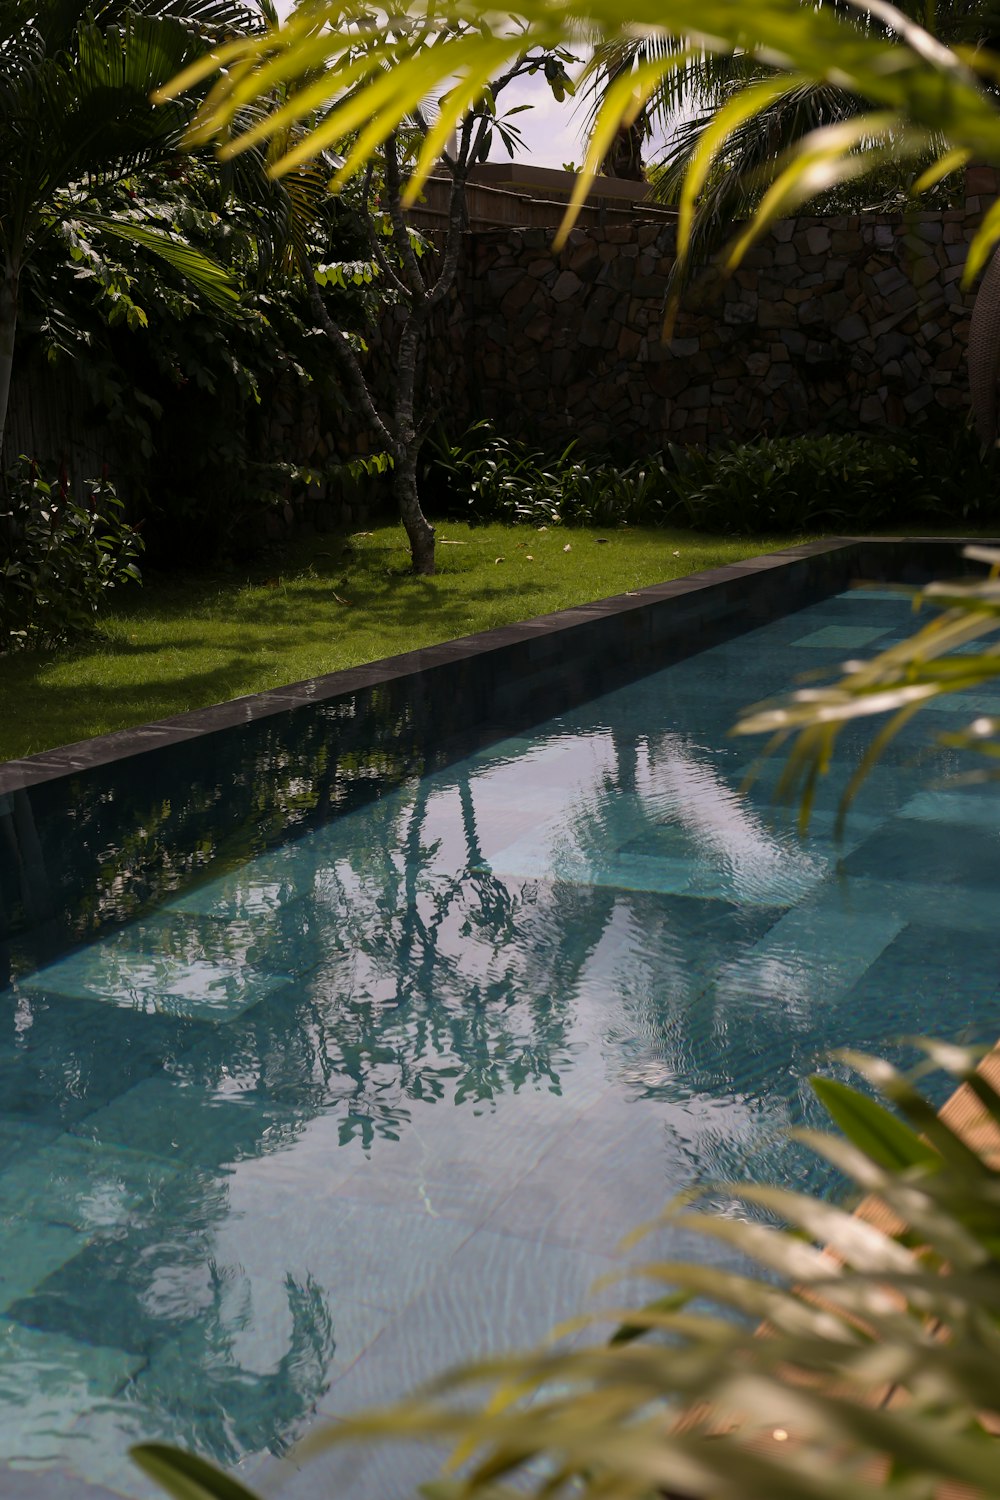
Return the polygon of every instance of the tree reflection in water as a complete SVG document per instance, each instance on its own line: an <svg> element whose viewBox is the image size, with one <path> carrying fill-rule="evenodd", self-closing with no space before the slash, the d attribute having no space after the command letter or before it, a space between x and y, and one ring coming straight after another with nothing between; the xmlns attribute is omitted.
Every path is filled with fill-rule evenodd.
<svg viewBox="0 0 1000 1500"><path fill-rule="evenodd" d="M220 754L215 776L195 775L192 750L146 791L139 780L115 788L107 775L79 778L69 825L53 815L52 795L17 795L0 809L7 990L0 994L0 1265L7 1264L7 1323L45 1342L46 1357L57 1373L67 1350L111 1351L104 1383L91 1372L90 1419L171 1438L229 1463L263 1449L281 1450L322 1397L332 1362L353 1359L359 1308L386 1319L395 1307L391 1289L336 1257L365 1242L357 1226L427 1152L477 1129L476 1122L501 1112L507 1136L511 1096L520 1095L524 1125L510 1124L510 1142L484 1132L473 1159L486 1214L501 1196L500 1177L531 1133L554 1127L568 1094L578 1115L611 1096L641 1102L687 1173L740 1168L741 1156L798 1108L796 1090L806 1062L829 1034L791 982L773 984L757 946L827 878L832 862L824 851L805 851L735 795L732 750L711 749L683 727L683 715L650 689L631 707L609 698L583 716L568 716L525 745L514 743L446 764L420 755L415 726L393 703L368 726L350 712L302 721L289 744L273 723L255 727L237 765ZM428 1203L418 1227L427 1241L391 1246L405 1277L420 1255L451 1255L448 1212ZM18 1422L43 1448L50 1410L22 1403ZM17 1235L32 1225L34 1258L29 1266ZM67 828L78 845L76 863L66 859ZM635 1219L660 1205L636 1202Z"/></svg>

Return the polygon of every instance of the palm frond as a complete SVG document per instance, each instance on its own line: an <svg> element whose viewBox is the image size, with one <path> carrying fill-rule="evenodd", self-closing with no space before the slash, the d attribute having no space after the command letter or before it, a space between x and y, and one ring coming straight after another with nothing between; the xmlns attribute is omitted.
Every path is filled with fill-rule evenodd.
<svg viewBox="0 0 1000 1500"><path fill-rule="evenodd" d="M225 269L204 252L175 236L146 224L128 220L92 214L79 214L79 218L99 233L137 245L156 256L180 275L209 302L221 311L235 313L239 302L238 289Z"/></svg>
<svg viewBox="0 0 1000 1500"><path fill-rule="evenodd" d="M238 108L310 72L311 86L291 94L273 128L302 123L308 134L273 168L278 173L360 132L340 179L357 172L418 103L456 77L462 81L442 104L442 124L453 126L491 77L533 46L549 47L599 35L610 46L647 42L642 93L648 102L659 84L677 75L682 48L652 42L666 35L683 39L690 56L746 57L749 63L799 74L807 82L835 87L869 101L881 121L877 135L916 139L945 128L950 143L986 160L1000 160L1000 117L969 62L890 5L860 5L804 7L796 0L764 0L750 8L733 6L726 0L635 0L625 18L616 0L525 0L515 17L484 17L472 0L456 0L445 16L426 0L402 11L383 10L373 28L370 7L332 1L297 12L285 28L260 40L235 42L194 65L159 96L165 98L211 77L222 64L227 71L213 84L192 139L226 136L226 151L238 151L260 139L261 132L230 138ZM854 172L859 138L843 131L812 143L809 167L795 173L789 163L782 191L787 202L809 177L830 179ZM409 186L416 195L433 163L422 156ZM331 104L320 127L309 130L308 117L324 99ZM979 249L983 254L1000 232L999 223L982 230ZM619 121L634 113L634 99L618 98Z"/></svg>
<svg viewBox="0 0 1000 1500"><path fill-rule="evenodd" d="M887 743L919 708L965 689L979 689L1000 676L1000 643L991 643L975 653L968 648L1000 630L1000 552L988 547L971 547L964 555L990 565L990 577L970 582L931 585L913 593L915 607L931 606L941 612L905 641L865 661L848 663L839 679L828 686L807 686L748 710L734 728L738 734L779 736L778 743L793 741L779 784L779 795L793 802L807 783L825 772L833 743L845 728L860 720L889 716L871 750L863 757L843 795L840 808L843 816ZM942 743L973 748L994 759L1000 752L997 722L979 715L964 731L942 737Z"/></svg>

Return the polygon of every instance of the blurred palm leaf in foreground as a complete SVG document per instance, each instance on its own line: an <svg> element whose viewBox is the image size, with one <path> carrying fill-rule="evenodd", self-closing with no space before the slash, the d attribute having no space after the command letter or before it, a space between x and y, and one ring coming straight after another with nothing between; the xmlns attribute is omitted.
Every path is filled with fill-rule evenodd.
<svg viewBox="0 0 1000 1500"><path fill-rule="evenodd" d="M846 727L865 717L887 716L852 775L841 798L841 816L888 744L921 708L944 695L981 687L1000 676L1000 643L994 642L975 652L969 647L1000 630L1000 549L977 545L964 548L963 557L989 565L988 576L970 581L931 583L921 590L911 590L915 609L928 605L940 612L909 638L865 661L846 662L839 680L827 686L805 686L748 710L733 730L740 734L770 734L765 754L782 748L790 737L795 737L777 787L780 800L798 802L801 826L808 825L816 784L831 764L837 739ZM1000 719L977 715L964 730L939 736L941 745L974 751L1000 761ZM1000 775L1000 769L968 772L964 781Z"/></svg>
<svg viewBox="0 0 1000 1500"><path fill-rule="evenodd" d="M436 119L414 167L409 190L414 197L454 129L496 76L531 49L673 36L677 46L651 46L633 70L620 74L608 88L595 118L585 164L562 232L567 230L620 126L634 119L650 96L693 59L737 53L776 71L734 93L720 109L692 158L680 202L679 256L687 254L696 203L731 135L771 105L777 96L817 84L833 86L868 102L854 118L823 124L792 145L750 224L733 243L732 260L773 221L816 193L856 176L885 154L932 161L923 179L945 174L972 158L1000 162L1000 116L985 84L1000 74L1000 58L983 49L946 45L891 5L877 2L804 7L799 0L756 0L753 6L721 0L601 0L522 0L514 13L487 12L473 0L371 6L356 0L314 0L264 37L235 40L196 63L157 96L163 101L217 74L191 135L193 141L220 140L223 154L234 155L296 122L307 126L302 139L273 166L279 174L333 146L347 156L335 184L363 169L414 109L435 98ZM1000 212L988 216L970 254L970 276L981 268L1000 233ZM241 109L286 89L283 106L245 132L238 127Z"/></svg>
<svg viewBox="0 0 1000 1500"><path fill-rule="evenodd" d="M925 1069L940 1067L966 1086L940 1118L909 1078L875 1059L844 1054L897 1112L840 1082L814 1079L814 1088L844 1135L800 1131L797 1137L844 1176L863 1200L858 1212L780 1188L736 1185L725 1192L746 1207L746 1217L674 1206L669 1222L720 1242L740 1271L695 1263L661 1262L639 1268L658 1294L647 1306L604 1315L621 1321L611 1340L568 1349L564 1344L463 1369L394 1409L360 1416L317 1433L298 1449L300 1459L346 1441L419 1438L454 1444L462 1469L423 1488L432 1500L525 1495L612 1500L661 1500L665 1495L740 1500L869 1500L889 1494L901 1500L932 1500L943 1481L960 1485L963 1500L1000 1496L1000 1472L994 1436L1000 1355L1000 1178L985 1153L1000 1142L997 1053L978 1071L968 1050L924 1042ZM246 1500L247 1492L207 1464L159 1445L133 1449L137 1462L179 1500Z"/></svg>

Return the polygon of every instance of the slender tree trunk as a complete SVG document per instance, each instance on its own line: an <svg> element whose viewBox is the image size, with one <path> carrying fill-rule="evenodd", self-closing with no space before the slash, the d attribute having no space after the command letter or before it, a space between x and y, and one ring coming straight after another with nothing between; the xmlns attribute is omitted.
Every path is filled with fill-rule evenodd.
<svg viewBox="0 0 1000 1500"><path fill-rule="evenodd" d="M0 457L2 457L10 390L17 322L18 290L18 270L8 261L4 262L0 284Z"/></svg>
<svg viewBox="0 0 1000 1500"><path fill-rule="evenodd" d="M410 545L414 572L425 577L435 574L435 529L424 516L419 502L416 479L418 443L411 437L409 442L398 444L394 458L393 491Z"/></svg>

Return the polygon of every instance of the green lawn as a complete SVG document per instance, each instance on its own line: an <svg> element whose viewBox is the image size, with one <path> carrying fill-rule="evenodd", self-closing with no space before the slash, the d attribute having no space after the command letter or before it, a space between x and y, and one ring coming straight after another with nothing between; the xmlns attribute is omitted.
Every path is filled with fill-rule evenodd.
<svg viewBox="0 0 1000 1500"><path fill-rule="evenodd" d="M686 531L486 528L446 523L439 526L438 574L429 580L410 575L405 538L400 526L386 526L345 539L322 537L296 545L277 562L226 573L148 578L143 588L120 592L114 608L102 620L100 638L83 648L57 653L15 653L0 657L0 759L8 759L566 607L620 593L793 543L804 538L725 540Z"/></svg>

